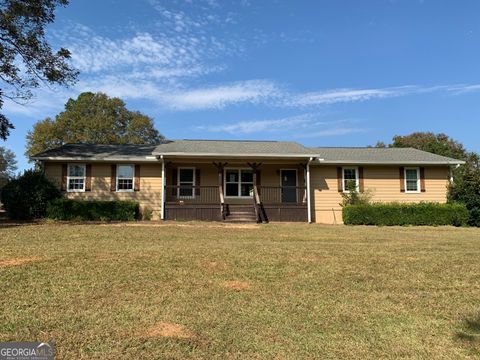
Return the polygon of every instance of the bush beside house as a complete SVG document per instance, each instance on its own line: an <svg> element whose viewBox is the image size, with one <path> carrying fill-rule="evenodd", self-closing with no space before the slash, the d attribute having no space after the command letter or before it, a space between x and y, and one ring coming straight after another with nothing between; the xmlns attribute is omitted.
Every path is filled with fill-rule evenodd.
<svg viewBox="0 0 480 360"><path fill-rule="evenodd" d="M457 179L449 188L449 201L459 202L465 205L469 211L468 225L480 227L480 168L468 167L464 171L463 176Z"/></svg>
<svg viewBox="0 0 480 360"><path fill-rule="evenodd" d="M343 208L343 220L346 225L375 225L382 226L405 225L425 225L436 226L445 225L462 226L467 225L469 217L469 212L464 204L449 203L451 204L429 203L406 204L396 203L391 203L387 204L371 204L349 205Z"/></svg>
<svg viewBox="0 0 480 360"><path fill-rule="evenodd" d="M49 181L40 171L31 170L27 170L20 176L10 181L1 190L1 198L5 209L9 217L16 220L30 220L44 217L46 213L47 205L50 201L61 197L61 193L56 186Z"/></svg>
<svg viewBox="0 0 480 360"><path fill-rule="evenodd" d="M65 199L58 199L49 203L47 209L47 217L56 220L69 220L92 221L131 221L139 219L139 205L137 202L129 201L89 201Z"/></svg>

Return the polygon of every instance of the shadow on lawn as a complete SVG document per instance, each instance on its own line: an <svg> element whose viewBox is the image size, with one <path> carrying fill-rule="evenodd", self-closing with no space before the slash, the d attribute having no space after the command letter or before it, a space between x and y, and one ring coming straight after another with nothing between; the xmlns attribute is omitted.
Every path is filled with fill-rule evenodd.
<svg viewBox="0 0 480 360"><path fill-rule="evenodd" d="M475 350L480 351L480 314L472 318L468 318L464 320L463 324L462 329L456 332L456 338L470 344Z"/></svg>

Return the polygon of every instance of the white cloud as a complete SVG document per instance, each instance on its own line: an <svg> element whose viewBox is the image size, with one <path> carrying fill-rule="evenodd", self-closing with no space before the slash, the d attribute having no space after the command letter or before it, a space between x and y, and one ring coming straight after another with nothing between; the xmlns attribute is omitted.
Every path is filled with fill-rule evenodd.
<svg viewBox="0 0 480 360"><path fill-rule="evenodd" d="M295 95L286 102L290 105L299 106L328 105L330 104L350 102L357 102L406 95L416 87L407 86L405 87L379 88L363 89L337 89L314 92L309 92L301 94Z"/></svg>
<svg viewBox="0 0 480 360"><path fill-rule="evenodd" d="M365 128L351 127L333 127L322 130L316 131L312 131L307 133L299 134L295 134L294 137L299 138L312 138L317 137L334 136L338 136L350 134L355 133L363 133L369 131Z"/></svg>
<svg viewBox="0 0 480 360"><path fill-rule="evenodd" d="M302 115L287 117L278 119L242 121L231 124L221 124L206 126L200 126L196 129L211 132L227 133L232 135L241 134L251 134L261 132L276 132L290 130L306 126L315 122L313 114L303 114Z"/></svg>
<svg viewBox="0 0 480 360"><path fill-rule="evenodd" d="M322 114L308 113L299 115L276 119L254 120L242 121L231 123L212 124L207 126L197 126L194 130L201 131L205 131L213 133L224 133L232 135L272 134L273 133L279 134L292 138L304 138L328 136L337 136L355 133L367 132L367 129L350 126L358 121L347 119L332 121L325 121L321 120Z"/></svg>
<svg viewBox="0 0 480 360"><path fill-rule="evenodd" d="M177 91L170 94L164 94L159 100L169 107L178 110L191 110L214 109L224 108L228 105L243 103L249 103L253 104L264 103L270 99L282 96L281 90L275 83L264 80L248 80L213 87L200 88L191 90Z"/></svg>

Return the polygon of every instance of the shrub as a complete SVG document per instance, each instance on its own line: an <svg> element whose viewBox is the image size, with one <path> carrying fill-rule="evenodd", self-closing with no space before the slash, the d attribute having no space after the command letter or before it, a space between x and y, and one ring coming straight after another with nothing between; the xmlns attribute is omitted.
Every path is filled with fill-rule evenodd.
<svg viewBox="0 0 480 360"><path fill-rule="evenodd" d="M137 202L129 201L91 201L64 199L58 199L49 203L47 209L47 217L56 220L69 220L92 221L132 221L139 218L139 205Z"/></svg>
<svg viewBox="0 0 480 360"><path fill-rule="evenodd" d="M32 170L27 170L19 177L8 182L1 190L1 197L3 205L8 215L11 219L22 220L29 220L37 218L41 218L45 216L48 202L61 196L60 190L43 175L40 171Z"/></svg>
<svg viewBox="0 0 480 360"><path fill-rule="evenodd" d="M449 187L449 201L459 202L465 205L469 211L469 215L468 224L471 226L475 226L480 227L480 168L466 167L463 171L463 175L458 177L455 181L456 182Z"/></svg>
<svg viewBox="0 0 480 360"><path fill-rule="evenodd" d="M360 193L355 181L347 181L347 192L341 192L342 199L342 203L340 205L343 207L350 205L366 205L370 203L372 196L371 190L368 190Z"/></svg>
<svg viewBox="0 0 480 360"><path fill-rule="evenodd" d="M384 225L388 226L397 225L429 225L433 226L444 225L462 226L467 224L469 214L467 208L462 204L452 203L448 204L432 203L427 203L408 204L393 203L385 204L359 205L352 205L344 207L343 212L343 220L345 224L352 225Z"/></svg>

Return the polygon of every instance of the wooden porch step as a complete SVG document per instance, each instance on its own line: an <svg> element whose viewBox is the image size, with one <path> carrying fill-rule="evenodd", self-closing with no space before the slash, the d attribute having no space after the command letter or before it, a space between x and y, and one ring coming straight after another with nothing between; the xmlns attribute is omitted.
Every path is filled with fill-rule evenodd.
<svg viewBox="0 0 480 360"><path fill-rule="evenodd" d="M225 220L227 222L231 222L240 223L244 222L251 223L255 223L257 220L255 212L253 205L251 207L247 206L231 206L231 204L228 208L229 212Z"/></svg>

